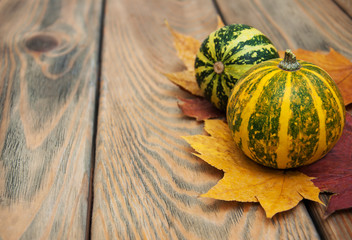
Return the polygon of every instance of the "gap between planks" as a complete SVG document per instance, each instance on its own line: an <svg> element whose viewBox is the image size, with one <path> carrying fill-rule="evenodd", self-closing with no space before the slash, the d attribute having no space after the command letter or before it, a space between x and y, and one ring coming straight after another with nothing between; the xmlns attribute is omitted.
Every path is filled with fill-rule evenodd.
<svg viewBox="0 0 352 240"><path fill-rule="evenodd" d="M106 0L102 0L102 9L100 23L100 31L98 59L98 68L97 83L95 105L94 123L93 130L94 128L93 137L92 155L91 170L91 176L89 185L88 206L87 226L86 239L91 239L91 232L92 218L93 204L94 194L93 196L94 173L96 154L96 146L98 126L99 109L100 93L100 85L102 74L102 61L104 33L104 22L106 14ZM228 23L222 13L218 4L217 0L212 0L215 9L218 15L226 26ZM304 202L310 217L316 228L321 238L324 235L320 232L314 217L312 215L306 202ZM341 6L334 1L334 3L346 12Z"/></svg>
<svg viewBox="0 0 352 240"><path fill-rule="evenodd" d="M93 131L92 139L91 162L91 167L89 184L88 201L88 205L86 225L86 240L91 239L92 214L93 210L94 190L94 175L96 154L98 123L99 108L100 94L101 81L102 73L102 60L103 50L104 32L104 28L106 8L106 0L102 0L102 4L101 9L99 25L99 42L97 63L98 69L96 81L95 104L94 108Z"/></svg>

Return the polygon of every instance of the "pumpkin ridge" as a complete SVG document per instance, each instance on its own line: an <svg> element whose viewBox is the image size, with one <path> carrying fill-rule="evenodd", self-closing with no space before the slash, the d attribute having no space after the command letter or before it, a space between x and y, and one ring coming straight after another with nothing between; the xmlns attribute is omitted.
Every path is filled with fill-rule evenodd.
<svg viewBox="0 0 352 240"><path fill-rule="evenodd" d="M318 125L318 130L317 134L318 136L318 140L315 153L314 153L312 158L307 160L306 164L303 165L305 165L315 161L321 157L326 149L327 141L326 132L327 130L325 126L326 116L323 111L318 110L323 108L323 103L319 95L310 79L307 76L302 74L302 77L306 82L309 88L312 93L312 98L314 106L314 109L317 109L318 119L319 124Z"/></svg>
<svg viewBox="0 0 352 240"><path fill-rule="evenodd" d="M233 84L231 84L230 76L228 74L224 73L222 74L223 80L222 82L221 80L221 84L224 90L226 97L230 95L231 93L232 88L233 90Z"/></svg>
<svg viewBox="0 0 352 240"><path fill-rule="evenodd" d="M289 144L285 136L287 136L289 126L289 122L288 120L291 116L290 102L289 100L291 96L292 91L291 90L291 77L292 73L290 72L286 72L288 73L282 76L286 78L286 82L284 87L285 89L284 95L281 99L281 109L279 119L279 127L277 135L278 135L279 141L277 151L277 157L276 161L277 161L278 168L286 168L290 160L287 150L290 147L286 145Z"/></svg>
<svg viewBox="0 0 352 240"><path fill-rule="evenodd" d="M343 101L340 93L334 82L326 72L317 66L298 60L300 68L294 71L290 71L280 68L279 63L282 59L272 59L254 66L238 80L229 98L227 109L227 121L236 145L249 157L256 162L269 167L285 169L309 164L323 157L327 152L331 150L341 136L345 120L345 111ZM287 63L294 65L294 61Z"/></svg>
<svg viewBox="0 0 352 240"><path fill-rule="evenodd" d="M218 98L216 93L217 93L218 90L219 92L218 88L220 85L218 80L222 77L221 76L215 73L214 74L212 79L213 85L212 90L210 98L212 103L216 106L219 106L219 98ZM216 80L218 81L213 81Z"/></svg>
<svg viewBox="0 0 352 240"><path fill-rule="evenodd" d="M210 34L208 39L208 43L207 43L209 51L211 55L211 58L215 64L216 60L217 62L217 55L215 49L216 49L215 46L215 40L217 37L215 33L216 32L214 32Z"/></svg>
<svg viewBox="0 0 352 240"><path fill-rule="evenodd" d="M272 46L272 44L268 38L264 35L261 33L257 35L253 35L252 38L245 41L240 42L231 49L225 54L221 58L223 62L227 62L233 55L242 50L247 49L248 49L248 46L259 46L259 45L263 46L270 45Z"/></svg>
<svg viewBox="0 0 352 240"><path fill-rule="evenodd" d="M345 109L342 105L343 101L341 96L337 95L332 86L327 82L325 80L322 76L317 74L314 72L311 73L322 82L325 89L329 89L330 91L329 92L332 96L332 98L326 95L325 93L325 98L327 98L334 102L334 105L338 106L339 110L337 115L335 110L325 108L329 114L329 117L327 117L325 123L324 123L327 127L327 134L326 145L334 145L338 141L340 137L339 132L341 132L343 129L345 122ZM331 129L330 125L335 126L334 121L339 121L340 131L335 128ZM327 149L327 150L324 154L324 156L327 152L327 151L332 149ZM333 104L331 103L331 101L329 105Z"/></svg>
<svg viewBox="0 0 352 240"><path fill-rule="evenodd" d="M212 76L214 73L212 69L209 69L202 71L200 74L196 72L196 76L197 76L201 76L203 80L204 81L199 81L199 77L198 78L196 77L196 80L200 88L201 88L205 89L210 83ZM208 79L209 77L210 79L210 80Z"/></svg>
<svg viewBox="0 0 352 240"><path fill-rule="evenodd" d="M196 58L198 58L198 54L200 54L200 53L204 55L210 62L214 63L215 59L214 59L209 46L210 34L204 41L201 45L200 49L197 53ZM195 64L197 64L197 61L195 61Z"/></svg>
<svg viewBox="0 0 352 240"><path fill-rule="evenodd" d="M290 100L290 104L292 111L292 116L289 120L289 126L288 136L291 143L289 151L290 153L291 162L289 167L292 167L304 164L307 160L312 158L316 153L319 140L319 118L317 104L313 99L319 96L314 95L308 81L304 77L301 71L291 71L293 80L292 85L293 85L291 98ZM300 157L304 155L304 158Z"/></svg>
<svg viewBox="0 0 352 240"><path fill-rule="evenodd" d="M228 46L225 51L222 55L222 58L223 60L233 55L233 54L232 50L234 49L237 51L244 48L245 44L239 44L246 42L252 38L260 35L264 35L259 30L251 28L247 28L249 29L244 29L238 32L238 33L236 36L232 41L228 42L227 41L227 46Z"/></svg>
<svg viewBox="0 0 352 240"><path fill-rule="evenodd" d="M284 91L282 91L286 85L286 77L282 72L278 72L272 79L268 80L268 84L262 89L260 96L255 104L255 113L257 114L251 116L248 127L249 131L250 146L253 147L257 161L262 162L262 159L266 159L265 163L277 167L277 151L279 144L280 114L282 107L282 99Z"/></svg>
<svg viewBox="0 0 352 240"><path fill-rule="evenodd" d="M195 70L197 82L206 99L210 100L215 106L221 110L226 110L228 99L239 78L255 64L267 60L278 57L279 56L275 48L267 37L258 30L249 26L242 24L235 24L226 26L215 31L208 36L203 42L196 56L195 63ZM207 75L211 74L208 70L215 72L220 76L209 81ZM234 59L239 57L238 66L233 65ZM215 84L211 83L212 80L221 82ZM216 67L222 66L223 63L224 69ZM215 62L220 62L214 67L214 66ZM258 46L252 49L252 45ZM216 90L211 90L214 86Z"/></svg>
<svg viewBox="0 0 352 240"><path fill-rule="evenodd" d="M270 44L259 44L261 45L247 46L245 48L238 51L232 56L235 58L232 58L226 61L224 61L224 64L243 64L247 61L248 62L250 61L252 57L251 56L252 54L256 54L256 56L252 58L258 58L256 57L263 55L266 51L267 55L272 49L272 45ZM257 61L262 61L262 59L257 59ZM252 61L252 65L256 63Z"/></svg>
<svg viewBox="0 0 352 240"><path fill-rule="evenodd" d="M211 97L212 95L212 91L214 83L214 81L212 81L216 78L217 74L216 74L213 72L211 73L206 77L204 83L203 81L201 87L202 89L204 85L204 96L207 97Z"/></svg>
<svg viewBox="0 0 352 240"><path fill-rule="evenodd" d="M250 70L252 71L247 72L243 77L235 86L232 90L232 92L239 93L239 88L243 87L243 83L244 84L249 81L250 81L250 77L252 77L253 70L255 70L256 66L255 66ZM259 70L262 70L257 72L256 71L255 76L263 74L267 71L267 73L269 73L273 71L272 66L268 66Z"/></svg>
<svg viewBox="0 0 352 240"><path fill-rule="evenodd" d="M249 77L252 75L250 74L246 77L242 78L240 82L239 83L235 85L234 89L232 91L231 97L228 104L227 108L230 106L235 105L236 102L242 102L238 104L238 108L239 112L232 118L233 120L234 121L242 121L240 112L241 114L243 111L243 109L247 103L242 99L238 99L239 95L240 92L245 91L247 94L247 96L251 96L248 92L250 88L255 88L254 83L249 80ZM254 78L259 76L265 72L267 73L267 74L275 70L271 67L268 67L258 73L254 74ZM235 112L235 109L233 109L230 112L228 108L227 113L227 114L232 116ZM234 124L234 122L233 121L232 125L233 126L239 126L242 124ZM233 131L239 131L239 129L235 128L234 127Z"/></svg>
<svg viewBox="0 0 352 240"><path fill-rule="evenodd" d="M336 103L339 107L339 111L341 119L342 127L344 124L345 112L345 108L342 107L341 104L337 104L340 102L343 102L341 95L337 95L336 92L337 88L335 82L331 81L332 82L327 82L327 80L320 75L315 72L311 70L305 69L305 71L309 72L314 75L320 80L321 80L325 87L329 89L332 94L334 99ZM317 68L320 70L323 70L319 68Z"/></svg>
<svg viewBox="0 0 352 240"><path fill-rule="evenodd" d="M211 64L211 66L214 62L210 60L207 56L204 55L204 52L199 52L197 55L198 59L196 68L199 66L206 66L206 64Z"/></svg>
<svg viewBox="0 0 352 240"><path fill-rule="evenodd" d="M243 124L243 126L242 131L238 132L239 137L242 141L242 147L243 151L248 155L246 156L253 156L253 154L251 151L252 147L248 147L249 141L249 129L248 131L249 120L255 110L255 104L260 96L260 94L264 86L268 84L267 80L271 78L276 75L279 71L273 71L261 79L259 81L254 93L253 93L243 109L243 113L241 116Z"/></svg>

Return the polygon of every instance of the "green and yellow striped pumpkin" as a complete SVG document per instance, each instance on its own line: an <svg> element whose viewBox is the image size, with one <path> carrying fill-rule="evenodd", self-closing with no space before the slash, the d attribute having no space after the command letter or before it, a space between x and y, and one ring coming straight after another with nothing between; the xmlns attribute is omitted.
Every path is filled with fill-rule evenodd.
<svg viewBox="0 0 352 240"><path fill-rule="evenodd" d="M227 120L236 144L248 157L265 166L282 169L291 168L306 165L314 162L321 158L331 150L341 136L345 121L345 109L342 97L335 83L325 71L314 64L298 60L291 51L287 49L284 59L273 59L259 64L250 69L239 81L234 88L227 107Z"/></svg>
<svg viewBox="0 0 352 240"><path fill-rule="evenodd" d="M218 108L225 111L230 93L239 78L249 69L254 65L269 59L278 58L279 56L277 51L268 38L255 28L241 24L234 24L223 27L212 33L204 40L196 56L195 65L195 70L197 82L206 99L210 101Z"/></svg>

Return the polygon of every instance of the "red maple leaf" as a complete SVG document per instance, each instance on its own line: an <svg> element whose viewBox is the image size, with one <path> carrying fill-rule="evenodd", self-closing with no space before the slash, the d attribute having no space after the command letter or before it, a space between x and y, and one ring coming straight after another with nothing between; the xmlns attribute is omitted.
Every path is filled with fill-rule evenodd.
<svg viewBox="0 0 352 240"><path fill-rule="evenodd" d="M352 208L352 132L352 118L350 114L346 114L346 123L341 138L335 146L325 157L313 164L300 168L300 171L311 177L317 177L313 181L316 186L322 191L335 193L330 198L326 212L327 215L329 215L337 210Z"/></svg>
<svg viewBox="0 0 352 240"><path fill-rule="evenodd" d="M197 121L201 121L207 119L220 117L225 116L225 114L216 108L212 103L207 100L203 98L197 98L199 97L195 98L187 99L179 98L180 101L182 101L178 103L179 108L181 109L184 114L185 115L189 117L196 118Z"/></svg>

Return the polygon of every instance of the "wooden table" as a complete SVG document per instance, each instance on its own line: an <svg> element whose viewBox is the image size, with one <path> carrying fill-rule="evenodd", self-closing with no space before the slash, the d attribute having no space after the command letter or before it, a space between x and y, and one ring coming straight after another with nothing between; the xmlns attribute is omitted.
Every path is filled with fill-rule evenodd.
<svg viewBox="0 0 352 240"><path fill-rule="evenodd" d="M165 19L177 31L202 40L217 26L217 14L227 23L243 23L254 26L266 34L280 50L302 48L312 50L327 50L331 47L352 60L352 0L297 0L293 1L271 0L213 0L193 0L189 1L167 0L40 0L1 0L0 5L0 153L0 239L176 239L352 239L352 211L341 211L323 220L324 207L308 201L300 204L291 211L278 214L272 219L267 219L259 204L216 201L199 197L221 179L222 173L189 154L190 146L179 136L203 133L202 124L183 116L178 107L176 96L188 96L168 80L160 73L180 71L185 68L176 55L170 32L164 24ZM321 195L326 202L327 196Z"/></svg>

